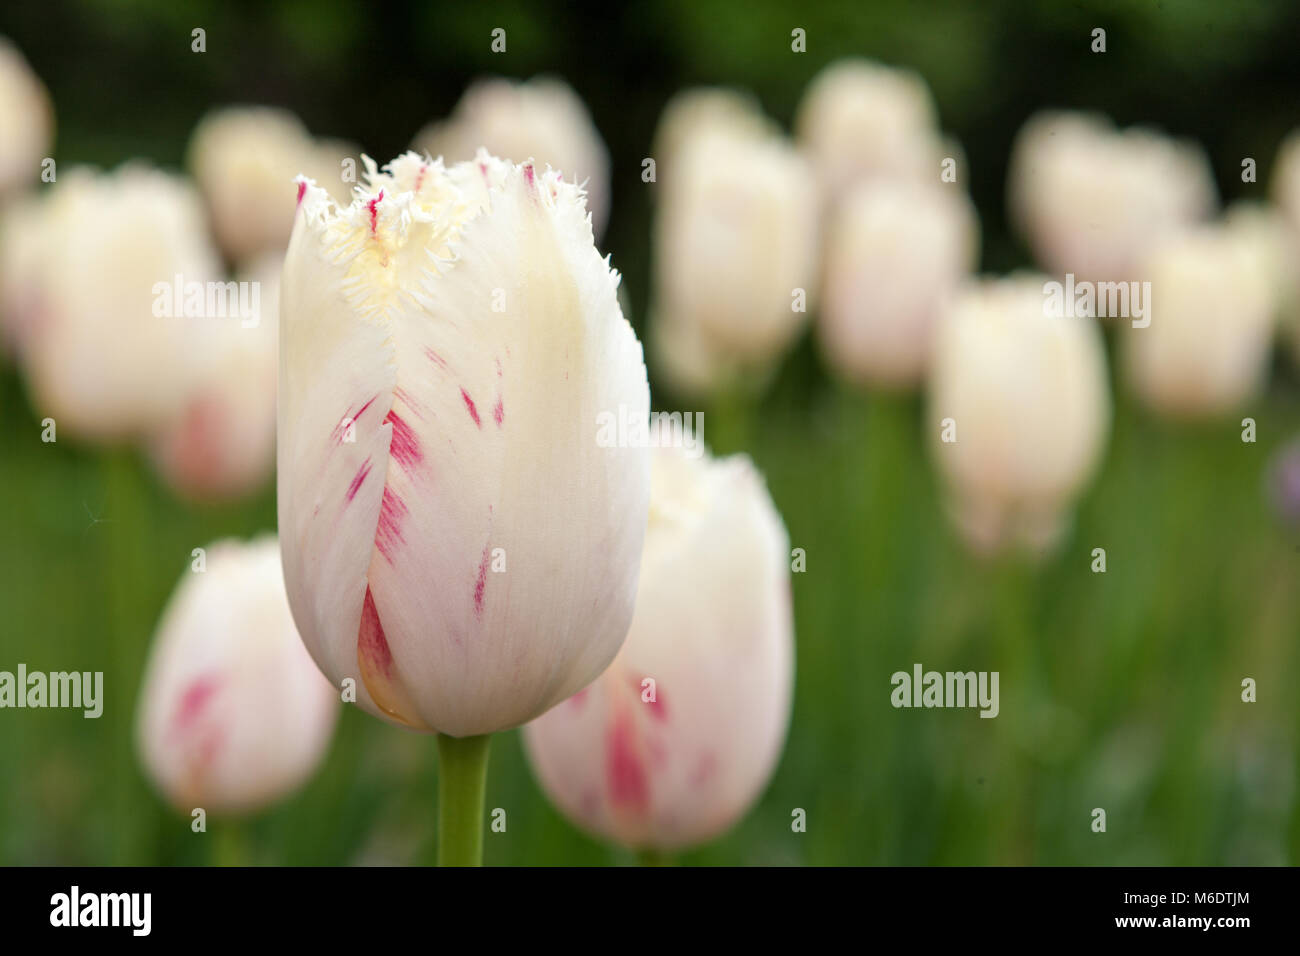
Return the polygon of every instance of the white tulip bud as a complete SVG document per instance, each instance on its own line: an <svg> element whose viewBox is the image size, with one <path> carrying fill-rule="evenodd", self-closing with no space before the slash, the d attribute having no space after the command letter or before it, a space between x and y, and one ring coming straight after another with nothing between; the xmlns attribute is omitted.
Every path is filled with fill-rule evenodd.
<svg viewBox="0 0 1300 956"><path fill-rule="evenodd" d="M1236 226L1208 226L1165 239L1149 253L1142 273L1151 281L1150 326L1126 330L1123 337L1126 372L1135 392L1151 407L1170 416L1185 418L1211 417L1231 413L1258 392L1264 384L1278 300L1278 289L1266 245L1240 223Z"/></svg>
<svg viewBox="0 0 1300 956"><path fill-rule="evenodd" d="M755 135L747 123L700 132L672 155L672 176L660 182L659 207L654 232L655 274L654 335L675 336L678 340L658 353L679 355L688 371L691 365L736 367L760 371L773 364L805 326L815 293L817 238L817 197L808 167L787 141L772 135ZM691 358L692 346L682 344L681 334L704 354Z"/></svg>
<svg viewBox="0 0 1300 956"><path fill-rule="evenodd" d="M157 428L170 417L186 388L184 364L178 362L190 320L173 308L179 286L183 311L185 289L195 282L200 290L219 273L198 196L184 180L143 166L129 165L111 174L73 168L62 175L43 200L40 213L32 221L23 294L33 317L22 322L21 350L36 409L57 419L61 430L102 441L136 436Z"/></svg>
<svg viewBox="0 0 1300 956"><path fill-rule="evenodd" d="M937 114L931 94L923 78L911 71L892 68L866 60L840 60L823 69L808 87L795 119L798 141L812 159L827 200L833 200L861 180L939 180L941 159L946 155L937 128Z"/></svg>
<svg viewBox="0 0 1300 956"><path fill-rule="evenodd" d="M0 35L0 198L38 180L42 171L42 161L49 155L54 135L53 110L48 92L33 72L20 51L7 39Z"/></svg>
<svg viewBox="0 0 1300 956"><path fill-rule="evenodd" d="M317 669L298 638L286 599L277 541L271 535L246 543L227 540L207 546L204 572L187 571L162 616L145 671L137 715L138 744L145 772L174 807L185 814L198 806L215 813L254 812L294 791L309 778L323 759L339 711L339 696Z"/></svg>
<svg viewBox="0 0 1300 956"><path fill-rule="evenodd" d="M1032 116L1019 133L1013 148L1008 185L1010 217L1045 269L1057 275L1071 274L1086 281L1133 281L1142 258L1157 241L1211 215L1218 201L1209 163L1200 146L1139 128L1117 131L1104 118L1076 113L1048 113Z"/></svg>
<svg viewBox="0 0 1300 956"><path fill-rule="evenodd" d="M304 642L330 679L357 678L359 706L401 725L458 736L484 734L522 724L596 678L621 647L631 617L648 499L648 453L642 444L611 448L599 441L601 416L647 421L649 397L641 349L616 300L618 277L596 251L580 188L529 163L519 166L480 152L476 160L449 167L408 152L380 172L367 157L367 184L348 207L338 207L306 180L281 286L278 456L279 522L289 596Z"/></svg>
<svg viewBox="0 0 1300 956"><path fill-rule="evenodd" d="M1016 544L1041 549L1055 542L1065 528L1075 498L1097 466L1109 428L1111 409L1101 336L1095 318L1051 316L1045 307L1044 276L1018 276L975 282L963 289L941 320L936 331L929 386L927 427L934 456L949 493L951 510L958 526L972 546L985 552Z"/></svg>
<svg viewBox="0 0 1300 956"><path fill-rule="evenodd" d="M596 236L602 232L609 213L609 154L581 97L566 83L555 77L537 77L525 83L499 78L478 80L466 90L449 119L428 125L415 136L412 148L450 163L472 160L481 147L496 156L521 164L530 159L561 172L564 179L584 186Z"/></svg>
<svg viewBox="0 0 1300 956"><path fill-rule="evenodd" d="M150 437L150 452L155 465L170 485L185 497L199 500L231 498L253 493L270 478L275 460L276 386L278 367L278 302L282 256L269 252L229 283L228 301L238 301L238 308L224 314L188 320L182 350L174 360L186 369L186 392L163 427Z"/></svg>
<svg viewBox="0 0 1300 956"><path fill-rule="evenodd" d="M283 251L293 226L295 205L294 178L303 173L317 180L337 200L346 202L353 184L343 181L341 161L349 152L346 144L313 141L300 120L289 111L268 107L228 107L211 112L200 121L192 135L186 160L206 201L217 241L231 261L247 261L266 251Z"/></svg>
<svg viewBox="0 0 1300 956"><path fill-rule="evenodd" d="M588 831L635 848L676 849L709 840L737 822L762 791L779 757L789 722L794 664L788 536L759 475L744 456L721 460L689 458L676 449L663 448L653 455L651 507L635 613L626 645L599 680L525 727L526 752L545 792L570 819Z"/></svg>
<svg viewBox="0 0 1300 956"><path fill-rule="evenodd" d="M834 218L826 242L822 304L817 329L826 362L851 381L909 388L921 378L928 364L933 331L941 310L976 264L979 238L976 211L965 193L938 183L865 182L850 193Z"/></svg>

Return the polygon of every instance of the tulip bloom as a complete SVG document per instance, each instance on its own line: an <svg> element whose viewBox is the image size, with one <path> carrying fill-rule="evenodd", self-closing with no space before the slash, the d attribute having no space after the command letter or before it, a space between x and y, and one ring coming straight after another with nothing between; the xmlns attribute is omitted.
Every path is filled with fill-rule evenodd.
<svg viewBox="0 0 1300 956"><path fill-rule="evenodd" d="M670 379L682 390L701 393L728 386L745 374L764 374L804 328L816 289L817 189L807 165L786 139L767 129L761 118L736 118L731 122L708 127L682 138L679 131L667 135L679 144L667 158L672 172L661 184L654 234L655 266L654 330L657 352Z"/></svg>
<svg viewBox="0 0 1300 956"><path fill-rule="evenodd" d="M1044 113L1031 118L1017 135L1010 164L1008 195L1011 219L1045 268L1056 275L1072 274L1086 281L1127 281L1146 278L1136 272L1148 250L1162 238L1207 218L1218 204L1209 162L1200 146L1139 128L1116 132L1104 118L1074 113Z"/></svg>
<svg viewBox="0 0 1300 956"><path fill-rule="evenodd" d="M919 74L863 60L849 59L834 62L819 73L809 86L798 109L795 125L800 146L811 156L827 199L843 196L855 184L862 181L937 181L941 173L940 163L946 151L937 126L937 112L928 87Z"/></svg>
<svg viewBox="0 0 1300 956"><path fill-rule="evenodd" d="M826 242L823 288L818 330L825 361L850 380L899 387L910 387L924 374L929 358L933 330L943 307L976 263L978 243L976 210L963 192L938 182L866 183L854 189L839 208Z"/></svg>
<svg viewBox="0 0 1300 956"><path fill-rule="evenodd" d="M314 140L297 117L286 110L268 107L227 107L206 115L193 130L186 160L207 204L214 233L228 260L244 263L267 251L281 252L287 243L294 221L293 191L285 185L302 172L317 179L338 200L347 201L351 184L344 182L341 162L351 153L347 144Z"/></svg>
<svg viewBox="0 0 1300 956"><path fill-rule="evenodd" d="M43 198L38 213L28 215L29 233L17 239L32 245L19 259L26 269L14 294L29 313L18 319L20 353L38 414L55 417L61 437L65 432L99 440L134 438L150 433L169 419L188 387L182 355L191 317L159 315L155 308L180 275L183 284L211 282L220 273L217 258L208 241L206 223L197 193L182 179L134 163L110 174L75 168L64 172Z"/></svg>
<svg viewBox="0 0 1300 956"><path fill-rule="evenodd" d="M524 83L501 78L478 80L467 89L448 120L429 124L416 135L412 147L418 152L442 157L448 162L472 160L479 148L486 148L491 154L520 163L532 159L561 171L565 179L583 185L596 236L601 234L608 216L610 163L608 152L581 97L566 83L554 77L537 77Z"/></svg>
<svg viewBox="0 0 1300 956"><path fill-rule="evenodd" d="M768 781L780 754L789 722L793 677L793 632L788 535L763 483L747 457L691 459L676 449L663 448L653 456L650 516L634 618L625 648L599 680L525 727L526 752L543 789L565 815L586 830L633 848L671 850L703 842L726 830L749 808Z"/></svg>
<svg viewBox="0 0 1300 956"><path fill-rule="evenodd" d="M149 437L149 452L156 468L179 494L198 501L237 497L254 492L271 477L275 456L278 313L278 292L282 263L280 255L269 254L236 279L230 288L255 289L249 298L258 305L254 317L231 315L190 320L181 353L175 359L186 368L187 391L176 404L168 421Z"/></svg>
<svg viewBox="0 0 1300 956"><path fill-rule="evenodd" d="M186 814L196 807L219 813L253 812L296 790L317 768L329 743L339 708L339 694L318 671L298 638L286 598L277 542L269 535L251 542L221 541L206 547L204 570L188 569L162 616L145 671L137 714L139 752L148 776L176 809Z"/></svg>
<svg viewBox="0 0 1300 956"><path fill-rule="evenodd" d="M338 207L316 186L301 180L299 208L282 281L278 450L279 525L289 597L302 637L323 671L334 681L355 679L359 706L398 725L459 737L481 735L520 725L589 683L608 665L626 637L636 586L648 495L648 455L643 448L602 448L596 440L598 416L623 406L630 417L647 418L649 395L640 346L616 303L617 276L596 251L580 188L530 164L516 165L481 152L475 161L449 167L408 152L380 172L367 160L367 186L349 207Z"/></svg>
<svg viewBox="0 0 1300 956"><path fill-rule="evenodd" d="M1098 464L1110 423L1110 402L1101 336L1095 318L1050 316L1045 308L1044 276L1016 276L1009 279L979 281L965 288L944 314L937 329L930 378L927 429L931 430L931 448L949 493L951 510L960 530L973 547L988 552L1011 544L1041 549L1055 542L1065 529L1073 501Z"/></svg>
<svg viewBox="0 0 1300 956"><path fill-rule="evenodd" d="M33 72L20 51L4 37L0 36L0 198L36 181L41 173L42 160L49 156L54 130L53 110L47 90Z"/></svg>
<svg viewBox="0 0 1300 956"><path fill-rule="evenodd" d="M1183 418L1213 417L1233 412L1264 387L1279 297L1275 259L1264 234L1246 218L1236 218L1233 224L1209 226L1166 239L1150 252L1144 270L1152 285L1150 327L1125 329L1122 334L1125 364L1130 384L1142 400L1160 413Z"/></svg>

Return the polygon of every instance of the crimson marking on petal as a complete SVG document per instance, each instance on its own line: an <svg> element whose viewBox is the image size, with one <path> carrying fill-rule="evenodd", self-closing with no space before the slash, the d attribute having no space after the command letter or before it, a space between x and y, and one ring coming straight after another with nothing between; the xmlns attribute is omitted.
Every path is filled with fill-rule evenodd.
<svg viewBox="0 0 1300 956"><path fill-rule="evenodd" d="M503 424L504 412L502 399L499 396L498 398L493 411L493 417L497 425L500 426Z"/></svg>
<svg viewBox="0 0 1300 956"><path fill-rule="evenodd" d="M396 400L401 401L406 408L415 414L419 418L423 419L424 417L419 411L417 402L406 390L399 386L394 389L394 396Z"/></svg>
<svg viewBox="0 0 1300 956"><path fill-rule="evenodd" d="M474 402L466 390L462 386L460 392L468 411L476 426L482 429L481 421Z"/></svg>
<svg viewBox="0 0 1300 956"><path fill-rule="evenodd" d="M418 198L421 186L421 185L428 167L424 162L420 166L415 182L413 191Z"/></svg>
<svg viewBox="0 0 1300 956"><path fill-rule="evenodd" d="M214 693L221 682L216 674L206 674L195 679L187 686L178 703L174 718L174 729L181 732L194 723L211 700Z"/></svg>
<svg viewBox="0 0 1300 956"><path fill-rule="evenodd" d="M634 725L630 715L618 715L608 733L606 743L606 781L612 805L644 811L649 805L649 782L645 767L637 751Z"/></svg>
<svg viewBox="0 0 1300 956"><path fill-rule="evenodd" d="M429 360L438 367L443 370L447 370L447 365L445 361L439 354L429 347L424 347L424 353Z"/></svg>
<svg viewBox="0 0 1300 956"><path fill-rule="evenodd" d="M360 488L371 469L371 460L368 456L365 461L354 477L347 490L346 495L346 501L351 502Z"/></svg>
<svg viewBox="0 0 1300 956"><path fill-rule="evenodd" d="M376 197L372 199L366 204L369 211L370 225L370 231L372 236L377 235L377 204L384 199L384 192L382 189Z"/></svg>
<svg viewBox="0 0 1300 956"><path fill-rule="evenodd" d="M390 679L392 676L393 662L392 654L369 586L367 586L358 635L358 651L364 665Z"/></svg>
<svg viewBox="0 0 1300 956"><path fill-rule="evenodd" d="M476 618L481 619L483 609L489 557L489 546L485 544L479 567L473 596Z"/></svg>
<svg viewBox="0 0 1300 956"><path fill-rule="evenodd" d="M305 193L306 185L306 181L299 181L297 189L297 203L301 204Z"/></svg>
<svg viewBox="0 0 1300 956"><path fill-rule="evenodd" d="M530 190L535 190L536 186L534 168L532 164L528 164L523 167L523 170L528 186Z"/></svg>
<svg viewBox="0 0 1300 956"><path fill-rule="evenodd" d="M715 776L718 769L718 760L716 754L709 751L700 756L689 776L688 783L693 788L701 788Z"/></svg>
<svg viewBox="0 0 1300 956"><path fill-rule="evenodd" d="M391 457L400 465L409 471L424 459L414 432L395 411L390 409L383 422L392 424L392 433L390 447Z"/></svg>
<svg viewBox="0 0 1300 956"><path fill-rule="evenodd" d="M400 528L409 511L402 500L389 486L385 484L375 538L375 546L390 564L393 564L392 554L397 545L405 543Z"/></svg>

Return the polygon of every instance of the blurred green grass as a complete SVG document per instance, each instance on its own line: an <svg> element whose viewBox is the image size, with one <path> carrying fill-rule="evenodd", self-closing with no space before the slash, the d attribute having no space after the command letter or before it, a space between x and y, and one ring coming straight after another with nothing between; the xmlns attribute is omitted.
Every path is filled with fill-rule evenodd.
<svg viewBox="0 0 1300 956"><path fill-rule="evenodd" d="M756 413L751 449L808 567L794 578L798 684L785 757L760 804L727 836L681 858L699 864L1275 864L1295 862L1300 836L1293 792L1297 739L1297 537L1272 519L1261 482L1271 452L1300 428L1300 403L1286 377L1250 411L1259 423L1259 443L1243 445L1236 422L1182 429L1151 420L1120 396L1111 448L1062 551L1040 563L1014 558L986 564L968 554L946 525L923 439L923 403L917 398L866 396L804 376L808 363L795 356ZM0 860L8 864L204 863L235 858L276 864L407 863L433 859L436 762L432 739L402 732L347 707L326 764L300 795L237 827L212 820L205 836L164 806L141 777L130 734L141 667L154 621L197 546L274 527L273 489L243 507L195 508L173 499L135 455L95 455L67 440L47 446L15 375L6 371L1 383L0 479L8 507L1 547L5 668L104 670L106 704L99 721L56 710L0 713ZM486 837L488 864L630 863L632 856L579 835L547 803L528 772L516 731L493 744L487 806L507 811L507 831ZM889 675L918 661L928 669L999 670L1002 714L985 721L969 710L893 710ZM119 618L133 637L116 657L108 635ZM1240 680L1258 680L1258 704L1240 702ZM1107 548L1108 572L1090 572L1093 547ZM1107 809L1107 834L1089 830L1094 806ZM807 810L807 833L790 831L794 808Z"/></svg>

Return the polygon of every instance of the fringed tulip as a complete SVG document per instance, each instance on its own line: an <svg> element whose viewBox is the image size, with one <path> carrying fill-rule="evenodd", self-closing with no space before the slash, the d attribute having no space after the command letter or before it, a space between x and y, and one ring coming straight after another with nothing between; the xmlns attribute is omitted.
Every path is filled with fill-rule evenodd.
<svg viewBox="0 0 1300 956"><path fill-rule="evenodd" d="M976 211L964 191L936 180L932 183L865 183L851 192L835 216L826 243L821 308L818 320L819 340L827 363L850 381L893 387L911 387L922 377L928 364L933 330L942 309L976 263L979 237Z"/></svg>
<svg viewBox="0 0 1300 956"><path fill-rule="evenodd" d="M1016 276L1009 278L969 284L946 311L937 328L929 382L927 429L936 462L947 489L950 509L960 531L976 550L988 552L1011 546L1045 550L1058 540L1068 524L1074 500L1097 466L1109 428L1111 410L1101 333L1094 318L1051 315L1045 307L1044 276Z"/></svg>
<svg viewBox="0 0 1300 956"><path fill-rule="evenodd" d="M667 447L653 456L651 506L636 608L626 646L599 680L525 727L526 752L543 789L565 815L587 831L635 849L674 850L707 841L730 827L749 809L767 783L780 754L789 723L794 657L789 545L786 531L760 476L746 458L694 459Z"/></svg>
<svg viewBox="0 0 1300 956"><path fill-rule="evenodd" d="M344 208L304 179L282 281L278 450L279 524L290 601L304 641L324 672L336 682L354 678L359 706L396 724L459 738L521 725L593 680L613 659L626 635L635 593L648 498L648 453L642 447L606 447L596 440L603 412L645 421L650 401L641 349L617 302L617 275L596 251L580 188L530 163L515 165L480 152L476 160L448 167L408 152L380 172L367 160L366 187Z"/></svg>
<svg viewBox="0 0 1300 956"><path fill-rule="evenodd" d="M287 602L277 543L271 535L247 543L227 540L206 547L202 567L192 566L174 593L160 621L143 680L137 716L138 747L146 773L175 809L187 814L197 807L210 812L236 814L256 811L298 789L318 767L330 741L339 708L339 694L320 673L299 640Z"/></svg>
<svg viewBox="0 0 1300 956"><path fill-rule="evenodd" d="M567 83L555 77L537 77L524 83L496 77L477 81L467 89L449 119L428 125L415 136L413 149L451 162L472 160L480 147L499 157L521 163L531 159L560 171L564 178L584 187L595 234L599 237L609 214L609 153L582 99Z"/></svg>

